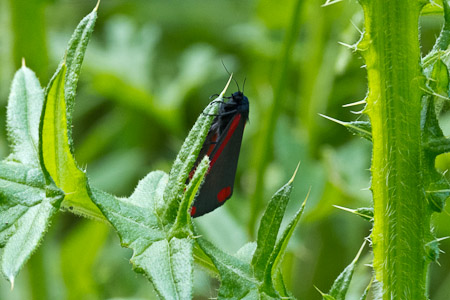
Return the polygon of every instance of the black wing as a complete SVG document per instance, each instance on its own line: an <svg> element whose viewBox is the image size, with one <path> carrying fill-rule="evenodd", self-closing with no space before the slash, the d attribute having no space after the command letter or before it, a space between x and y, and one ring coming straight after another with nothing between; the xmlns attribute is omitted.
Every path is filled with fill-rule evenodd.
<svg viewBox="0 0 450 300"><path fill-rule="evenodd" d="M209 212L224 204L224 202L230 198L233 192L235 177L243 134L244 129L247 118L240 113L236 113L233 117L214 145L210 155L210 168L201 187L198 192L191 209L191 216L197 217ZM208 153L208 148L206 145L207 138L205 142L205 146L206 150L202 149L201 153ZM209 140L213 140L214 133L211 133L211 137L208 133Z"/></svg>

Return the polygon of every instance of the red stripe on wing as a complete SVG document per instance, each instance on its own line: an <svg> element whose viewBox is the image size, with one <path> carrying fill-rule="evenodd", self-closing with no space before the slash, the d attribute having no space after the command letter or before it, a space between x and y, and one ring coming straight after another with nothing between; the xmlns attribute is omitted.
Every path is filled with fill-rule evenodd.
<svg viewBox="0 0 450 300"><path fill-rule="evenodd" d="M225 138L221 144L219 148L212 159L210 165L210 169L214 165L217 160L225 147L232 136L234 132L238 126L242 115L241 114L237 114L233 119L229 129L227 133Z"/></svg>

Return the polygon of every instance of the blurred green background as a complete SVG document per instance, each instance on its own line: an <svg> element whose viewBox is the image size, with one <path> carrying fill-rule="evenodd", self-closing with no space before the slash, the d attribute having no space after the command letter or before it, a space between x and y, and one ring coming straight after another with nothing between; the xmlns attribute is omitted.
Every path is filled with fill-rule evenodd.
<svg viewBox="0 0 450 300"><path fill-rule="evenodd" d="M358 113L363 106L343 108L342 105L362 100L366 93L366 76L361 57L339 43L352 44L358 41L363 21L363 12L355 0L349 0L324 8L319 0L253 0L249 1L227 0L120 1L105 0L100 4L98 21L83 66L77 96L73 129L76 159L86 170L94 185L119 196L129 196L141 177L157 168L167 172L191 126L212 95L221 91L228 78L221 61L227 66L241 86L246 78L245 93L251 102L250 119L244 135L234 195L224 207L194 221L208 238L231 254L254 237L261 213L273 193L291 177L297 163L301 162L290 204L288 217L294 213L311 187L311 193L304 216L291 242L283 265L286 284L298 299L322 299L314 286L326 292L337 276L355 256L365 237L370 234L370 224L356 216L332 207L338 205L353 208L370 206L370 143L352 135L341 126L320 117L319 113L346 121L365 118ZM120 247L118 238L109 226L61 212L53 223L41 246L19 275L13 293L5 279L0 282L0 299L156 299L153 287L144 277L133 272L128 261L132 252ZM5 110L12 78L23 57L45 87L62 56L67 43L78 22L94 8L95 0L0 0L0 157L6 157L9 151L5 131ZM433 265L429 282L431 299L450 299L450 260L448 254L442 254L439 265ZM371 276L370 251L366 249L347 298L357 300ZM442 16L428 16L420 19L423 55L431 48L442 24ZM218 283L201 270L195 270L195 299L206 299L216 296ZM434 220L437 237L450 236L449 214L446 210ZM442 155L436 163L444 172L450 164L450 158ZM444 113L442 119L445 133L450 131L450 117ZM449 253L449 240L442 242L441 248ZM232 84L230 93L238 88Z"/></svg>

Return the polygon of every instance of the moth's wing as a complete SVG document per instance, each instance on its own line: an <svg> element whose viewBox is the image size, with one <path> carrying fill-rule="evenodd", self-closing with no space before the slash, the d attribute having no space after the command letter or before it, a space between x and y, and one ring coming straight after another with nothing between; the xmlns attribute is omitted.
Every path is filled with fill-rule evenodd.
<svg viewBox="0 0 450 300"><path fill-rule="evenodd" d="M210 168L201 187L198 192L191 209L191 216L197 217L209 212L224 204L224 202L230 198L233 192L235 177L241 145L246 119L242 114L238 113L231 120L219 138L215 147L210 156Z"/></svg>

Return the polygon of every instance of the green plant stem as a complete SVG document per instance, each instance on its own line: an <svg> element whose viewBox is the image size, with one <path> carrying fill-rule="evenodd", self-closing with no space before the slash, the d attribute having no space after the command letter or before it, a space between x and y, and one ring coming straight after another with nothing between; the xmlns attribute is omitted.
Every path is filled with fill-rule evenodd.
<svg viewBox="0 0 450 300"><path fill-rule="evenodd" d="M393 1L385 0L361 0L365 15L365 35L357 46L365 58L368 74L369 94L366 111L370 118L372 126L373 154L372 165L372 187L374 206L374 226L372 235L374 258L373 264L377 279L382 285L382 299L426 299L426 285L427 263L425 249L425 244L430 232L430 212L425 198L422 184L421 157L422 152L420 122L421 102L422 93L419 87L424 83L420 65L420 49L418 37L418 19L422 3L416 0Z"/></svg>
<svg viewBox="0 0 450 300"><path fill-rule="evenodd" d="M292 50L300 30L300 16L301 8L303 4L303 0L296 0L292 11L293 13L283 44L281 55L279 72L277 84L274 90L272 104L266 113L268 121L264 123L262 133L257 148L259 152L256 164L256 181L254 193L251 199L251 211L248 229L250 236L254 236L254 228L260 212L264 206L262 201L264 193L264 179L267 167L273 147L273 139L277 120L282 106L286 84L287 73L291 62Z"/></svg>

